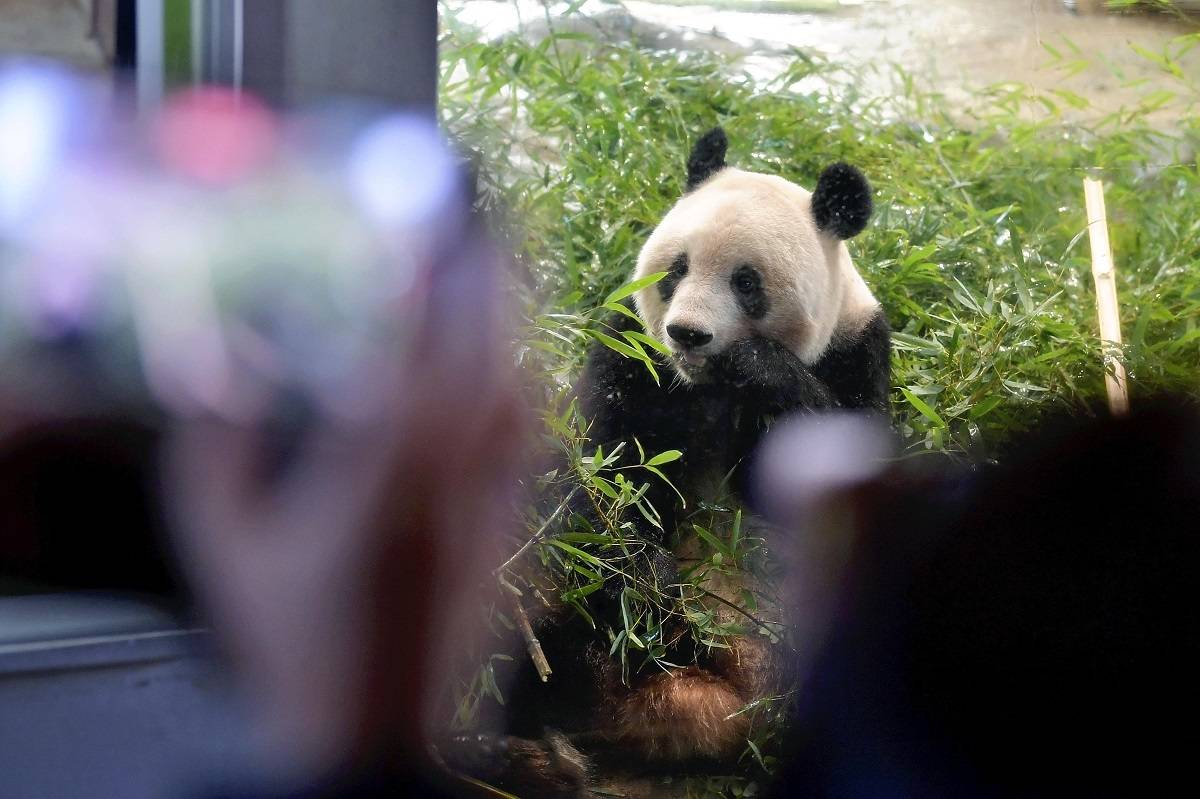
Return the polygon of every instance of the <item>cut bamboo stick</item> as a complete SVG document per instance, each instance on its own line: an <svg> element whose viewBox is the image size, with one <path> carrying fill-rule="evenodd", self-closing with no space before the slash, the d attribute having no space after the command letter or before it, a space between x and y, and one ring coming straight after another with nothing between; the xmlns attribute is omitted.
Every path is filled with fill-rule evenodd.
<svg viewBox="0 0 1200 799"><path fill-rule="evenodd" d="M539 640L534 633L528 616L521 603L519 598L514 596L511 601L517 625L525 641L527 650L542 682L547 682L552 674L552 670L545 656Z"/></svg>
<svg viewBox="0 0 1200 799"><path fill-rule="evenodd" d="M1130 410L1125 369L1120 357L1122 340L1114 263L1109 241L1103 187L1099 180L1085 178L1083 182L1088 220L1088 227L1092 259L1092 272L1095 285L1102 354L1105 366L1105 377L1109 408L1114 415L1123 415Z"/></svg>

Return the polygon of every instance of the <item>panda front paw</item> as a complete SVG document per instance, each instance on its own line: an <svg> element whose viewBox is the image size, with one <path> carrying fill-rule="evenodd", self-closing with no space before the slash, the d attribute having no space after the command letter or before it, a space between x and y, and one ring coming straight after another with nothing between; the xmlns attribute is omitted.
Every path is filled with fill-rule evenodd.
<svg viewBox="0 0 1200 799"><path fill-rule="evenodd" d="M729 382L739 388L754 386L775 389L781 388L792 380L796 367L804 368L795 356L780 343L758 336L737 341L730 345L720 358L719 365Z"/></svg>
<svg viewBox="0 0 1200 799"><path fill-rule="evenodd" d="M837 407L837 402L828 386L813 374L792 351L779 342L761 337L751 337L733 343L722 356L720 368L724 371L724 378L737 388L750 390L761 411L770 414Z"/></svg>

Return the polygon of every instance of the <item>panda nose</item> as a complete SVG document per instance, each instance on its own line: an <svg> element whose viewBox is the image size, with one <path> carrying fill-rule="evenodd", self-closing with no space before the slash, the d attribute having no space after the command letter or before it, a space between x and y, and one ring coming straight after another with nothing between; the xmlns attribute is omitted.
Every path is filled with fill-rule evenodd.
<svg viewBox="0 0 1200 799"><path fill-rule="evenodd" d="M675 324L671 324L666 327L667 334L674 340L682 345L687 349L690 349L702 346L710 342L713 338L712 334L681 325Z"/></svg>

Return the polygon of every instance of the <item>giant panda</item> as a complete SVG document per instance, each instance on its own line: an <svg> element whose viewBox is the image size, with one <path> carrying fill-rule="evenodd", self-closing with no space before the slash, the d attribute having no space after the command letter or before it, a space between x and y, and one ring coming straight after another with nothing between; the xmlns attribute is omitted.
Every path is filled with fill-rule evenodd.
<svg viewBox="0 0 1200 799"><path fill-rule="evenodd" d="M621 355L601 346L592 347L578 390L584 415L592 420L591 442L609 445L636 437L646 449L676 448L685 452L676 474L693 493L703 493L705 479L728 473L749 457L772 419L794 412L841 408L886 413L890 378L890 328L882 308L854 266L845 242L864 229L872 212L871 188L859 170L841 162L824 169L812 193L782 177L749 172L726 165L727 135L717 127L696 141L687 163L687 191L662 220L641 250L633 278L665 273L665 277L635 294L637 313L648 332L666 344L672 353L663 366L669 378L657 382ZM609 322L618 330L635 329L638 323L616 315Z"/></svg>
<svg viewBox="0 0 1200 799"><path fill-rule="evenodd" d="M635 293L637 320L616 313L607 323L616 331L644 329L669 347L670 357L658 358L658 381L640 364L598 343L590 350L576 392L592 444L610 452L622 442L625 453L682 450L682 459L663 467L676 488L686 497L703 500L743 469L772 421L782 415L840 408L886 413L889 382L889 328L883 310L852 263L845 241L864 229L872 210L871 189L860 171L840 162L825 169L812 193L782 177L739 170L726 164L727 135L717 127L697 140L687 161L686 190L649 237L638 257L633 280L664 272L665 277ZM738 710L766 693L778 691L788 671L778 650L759 637L747 636L734 646L698 656L668 672L651 669L624 683L605 644L570 634L570 622L552 615L537 622L539 637L556 669L549 685L531 679L510 701L513 711L506 735L475 735L459 739L453 755L458 766L521 796L583 796L613 753L623 767L732 762L744 750L748 721ZM660 584L670 584L674 567L694 554L695 537L676 527L678 504L673 488L655 481L646 494L661 516L661 527L631 518L646 543Z"/></svg>

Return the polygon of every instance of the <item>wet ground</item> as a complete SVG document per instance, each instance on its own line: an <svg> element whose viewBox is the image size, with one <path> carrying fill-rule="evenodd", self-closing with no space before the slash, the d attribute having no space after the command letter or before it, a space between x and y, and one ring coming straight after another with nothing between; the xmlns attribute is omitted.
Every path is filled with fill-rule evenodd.
<svg viewBox="0 0 1200 799"><path fill-rule="evenodd" d="M783 66L793 46L853 65L898 65L954 101L983 86L1009 82L1022 83L1049 95L1073 117L1094 116L1134 105L1153 90L1179 91L1182 83L1133 49L1134 45L1156 54L1184 35L1197 29L1172 18L1149 13L1117 16L1104 13L1076 14L1058 0L818 0L793 4L827 10L770 13L736 10L736 0L718 0L715 6L627 0L613 2L587 0L574 17L553 18L554 26L618 37L634 36L655 46L713 50L744 54L752 71L767 77ZM463 20L481 27L491 37L521 29L530 36L542 35L547 27L543 5L535 0L444 0L443 7L457 12ZM1063 54L1065 61L1089 61L1091 66L1072 75L1052 67L1047 45ZM1180 60L1183 76L1200 82L1200 48L1195 47ZM866 78L867 91L888 91L891 79L880 75ZM1087 101L1089 108L1071 108L1054 90L1071 92ZM1170 109L1156 115L1165 127L1174 127Z"/></svg>

